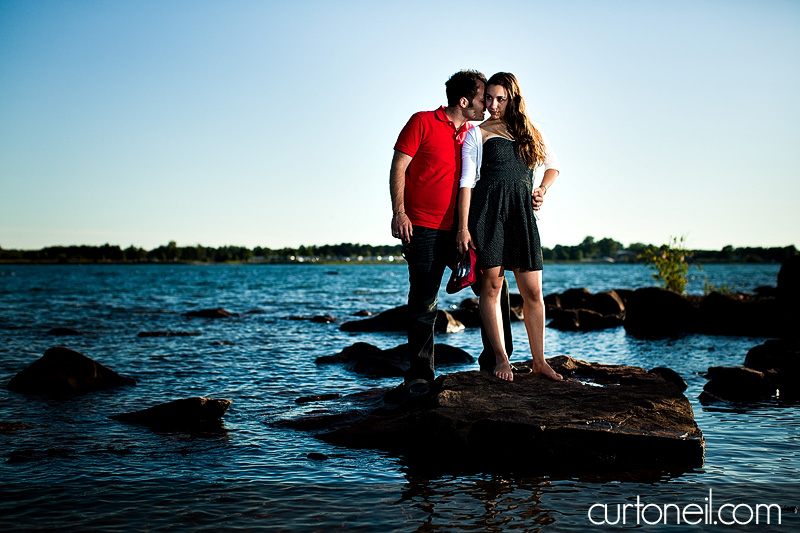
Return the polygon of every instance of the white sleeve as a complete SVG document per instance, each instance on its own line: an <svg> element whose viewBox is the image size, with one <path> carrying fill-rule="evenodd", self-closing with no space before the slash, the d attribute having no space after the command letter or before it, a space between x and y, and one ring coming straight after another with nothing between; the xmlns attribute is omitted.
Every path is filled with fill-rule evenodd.
<svg viewBox="0 0 800 533"><path fill-rule="evenodd" d="M547 138L543 132L539 130L540 133L545 146L545 154L544 169L547 170L552 169L556 170L560 172L560 162L556 154L552 148Z"/></svg>
<svg viewBox="0 0 800 533"><path fill-rule="evenodd" d="M482 143L480 128L476 126L472 128L467 132L462 148L461 156L462 158L462 169L460 183L460 187L474 188L479 178L479 170L481 161Z"/></svg>

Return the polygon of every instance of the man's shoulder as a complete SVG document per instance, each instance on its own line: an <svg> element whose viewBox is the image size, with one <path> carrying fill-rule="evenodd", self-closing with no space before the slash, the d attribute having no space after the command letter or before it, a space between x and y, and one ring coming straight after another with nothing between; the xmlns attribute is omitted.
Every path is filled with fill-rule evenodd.
<svg viewBox="0 0 800 533"><path fill-rule="evenodd" d="M438 110L425 110L423 111L419 111L415 113L411 116L411 120L420 120L426 122L430 122L436 118L436 114Z"/></svg>

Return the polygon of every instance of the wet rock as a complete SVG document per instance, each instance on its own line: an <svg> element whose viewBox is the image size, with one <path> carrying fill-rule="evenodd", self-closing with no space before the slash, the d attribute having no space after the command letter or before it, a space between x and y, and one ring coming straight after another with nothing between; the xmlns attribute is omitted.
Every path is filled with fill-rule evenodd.
<svg viewBox="0 0 800 533"><path fill-rule="evenodd" d="M557 311L562 310L562 307L559 293L553 293L545 296L544 299L546 314L548 317L553 315Z"/></svg>
<svg viewBox="0 0 800 533"><path fill-rule="evenodd" d="M550 364L568 380L556 383L536 374L517 374L513 382L503 382L484 372L461 372L439 376L430 396L419 402L397 406L382 403L381 390L342 398L338 412L305 416L277 423L282 426L315 431L320 439L337 445L356 448L376 448L405 455L410 461L454 468L498 469L515 472L551 472L614 471L644 468L691 468L703 465L704 439L694 420L691 405L676 387L656 374L634 367L589 363L561 356L549 359Z"/></svg>
<svg viewBox="0 0 800 533"><path fill-rule="evenodd" d="M605 291L594 295L586 288L570 289L561 294L555 293L545 297L546 316L553 319L549 322L548 327L564 331L590 331L617 327L622 325L625 307L621 299L615 291Z"/></svg>
<svg viewBox="0 0 800 533"><path fill-rule="evenodd" d="M522 296L518 293L509 293L510 318L512 322L517 321L523 321L524 319L523 303L524 303Z"/></svg>
<svg viewBox="0 0 800 533"><path fill-rule="evenodd" d="M795 255L782 263L777 279L777 291L780 299L788 303L790 302L796 307L800 301L800 255Z"/></svg>
<svg viewBox="0 0 800 533"><path fill-rule="evenodd" d="M623 303L623 305L627 306L627 302L634 292L634 290L630 289L615 289L616 294L619 296Z"/></svg>
<svg viewBox="0 0 800 533"><path fill-rule="evenodd" d="M307 454L307 458L313 460L318 461L322 461L327 460L330 458L326 455L321 453L316 452L312 452Z"/></svg>
<svg viewBox="0 0 800 533"><path fill-rule="evenodd" d="M651 287L637 289L630 297L626 306L626 314L623 324L627 333L637 337L648 338L661 338L680 335L696 328L698 312L690 301L675 292L660 288Z"/></svg>
<svg viewBox="0 0 800 533"><path fill-rule="evenodd" d="M314 323L323 323L327 324L332 323L336 321L335 317L331 315L325 314L327 315L322 315L311 317L310 321Z"/></svg>
<svg viewBox="0 0 800 533"><path fill-rule="evenodd" d="M800 371L800 340L787 338L776 340L769 340L764 343L749 350L744 361L745 367L763 372L769 376L781 400L795 400L800 399L800 382L796 379Z"/></svg>
<svg viewBox="0 0 800 533"><path fill-rule="evenodd" d="M314 402L329 401L327 400L337 399L341 397L341 395L337 393L330 393L332 394L327 394L307 396L300 397L295 399L295 403L300 404L310 403Z"/></svg>
<svg viewBox="0 0 800 533"><path fill-rule="evenodd" d="M548 327L564 331L588 331L599 330L621 326L623 322L621 315L609 315L605 316L597 312L586 309L570 309L568 310L559 310L552 312L553 319L548 323Z"/></svg>
<svg viewBox="0 0 800 533"><path fill-rule="evenodd" d="M134 412L112 415L111 418L119 421L147 426L153 429L164 431L209 431L213 432L223 430L221 418L232 402L226 399L214 399L202 397L194 397L172 401Z"/></svg>
<svg viewBox="0 0 800 533"><path fill-rule="evenodd" d="M766 399L774 395L776 391L775 386L767 375L762 372L741 366L739 367L710 367L706 375L709 380L699 398L702 403L716 402L721 400L739 403L748 403Z"/></svg>
<svg viewBox="0 0 800 533"><path fill-rule="evenodd" d="M453 309L448 311L454 319L464 325L465 328L480 328L482 323L481 321L479 308L475 306L464 307L462 303L462 306L456 309Z"/></svg>
<svg viewBox="0 0 800 533"><path fill-rule="evenodd" d="M353 313L353 316L368 317L373 315L374 314L370 311L363 309Z"/></svg>
<svg viewBox="0 0 800 533"><path fill-rule="evenodd" d="M53 328L47 331L46 334L56 336L76 336L88 334L85 332L81 331L70 328L60 327L56 327L58 328Z"/></svg>
<svg viewBox="0 0 800 533"><path fill-rule="evenodd" d="M685 392L689 386L684 379L675 371L666 367L656 367L648 371L662 377L666 381L675 385L681 392Z"/></svg>
<svg viewBox="0 0 800 533"><path fill-rule="evenodd" d="M767 297L778 297L778 292L777 287L771 286L759 286L752 290L757 295Z"/></svg>
<svg viewBox="0 0 800 533"><path fill-rule="evenodd" d="M33 427L28 424L22 422L18 422L12 421L13 422L4 421L0 421L0 434L11 434L24 429L28 429Z"/></svg>
<svg viewBox="0 0 800 533"><path fill-rule="evenodd" d="M143 332L139 332L136 336L141 338L162 337L179 337L198 336L202 334L199 332L173 331L152 331L148 332L147 331Z"/></svg>
<svg viewBox="0 0 800 533"><path fill-rule="evenodd" d="M49 394L59 395L64 394L80 394L97 390L136 384L136 380L123 376L103 365L76 351L63 347L55 347L47 350L42 357L20 372L8 382L7 388L15 392Z"/></svg>
<svg viewBox="0 0 800 533"><path fill-rule="evenodd" d="M388 350L383 350L371 344L360 342L345 348L338 354L320 357L315 360L315 364L345 364L348 370L359 374L377 377L402 377L409 366L409 358L408 345L404 344ZM435 363L437 367L453 364L469 364L474 363L474 358L463 350L446 345L436 343L434 347L434 353Z"/></svg>
<svg viewBox="0 0 800 533"><path fill-rule="evenodd" d="M403 305L395 308L390 309L372 317L360 320L346 322L340 326L341 331L352 332L407 331L410 318L407 305ZM449 312L439 309L436 318L436 332L441 333L456 333L464 330L464 325L456 320Z"/></svg>
<svg viewBox="0 0 800 533"><path fill-rule="evenodd" d="M238 314L231 313L223 308L217 308L215 309L207 309L187 312L184 316L191 317L212 319L227 318L238 316Z"/></svg>
<svg viewBox="0 0 800 533"><path fill-rule="evenodd" d="M699 321L697 330L705 334L724 335L757 336L768 337L781 335L785 327L780 307L776 299L772 297L759 297L739 293L723 294L716 292L712 292L703 298L699 306Z"/></svg>
<svg viewBox="0 0 800 533"><path fill-rule="evenodd" d="M8 463L22 463L47 460L68 458L74 455L73 451L67 448L56 447L43 450L41 449L27 449L15 450L8 454Z"/></svg>
<svg viewBox="0 0 800 533"><path fill-rule="evenodd" d="M583 308L596 312L603 316L614 315L621 316L625 311L625 306L621 298L615 290L610 290L591 295L591 296Z"/></svg>
<svg viewBox="0 0 800 533"><path fill-rule="evenodd" d="M569 289L560 294L560 299L561 305L563 309L576 309L585 308L585 305L593 294L586 288L572 288L574 289Z"/></svg>

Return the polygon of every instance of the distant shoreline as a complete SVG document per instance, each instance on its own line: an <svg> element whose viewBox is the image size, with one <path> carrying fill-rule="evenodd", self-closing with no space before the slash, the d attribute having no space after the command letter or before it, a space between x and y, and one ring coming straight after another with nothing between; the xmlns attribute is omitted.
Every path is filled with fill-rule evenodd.
<svg viewBox="0 0 800 533"><path fill-rule="evenodd" d="M101 246L87 245L51 246L36 250L17 250L0 248L0 264L376 264L404 262L401 245L371 245L348 243L333 245L315 245L276 249L261 247L249 248L242 246L207 247L202 245L180 246L173 240L166 244L150 250L132 246L124 249L117 245L106 244ZM610 238L596 240L588 235L580 244L571 246L558 245L541 248L544 262L573 264L586 263L644 263L645 256L667 250L669 245L654 246L650 244L634 243L627 246ZM767 248L726 246L718 251L681 249L691 263L781 263L798 253L794 245Z"/></svg>

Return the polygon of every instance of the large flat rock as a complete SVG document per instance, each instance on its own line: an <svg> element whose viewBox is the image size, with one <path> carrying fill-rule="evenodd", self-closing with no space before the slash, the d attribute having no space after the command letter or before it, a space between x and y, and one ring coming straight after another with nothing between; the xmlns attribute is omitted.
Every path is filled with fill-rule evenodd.
<svg viewBox="0 0 800 533"><path fill-rule="evenodd" d="M702 466L704 457L704 438L694 419L691 406L678 387L659 375L636 367L587 363L564 355L549 359L550 364L567 379L562 382L554 382L535 374L516 374L514 382L504 382L488 374L475 371L446 374L437 379L433 393L426 400L394 406L383 402L381 391L371 391L326 404L328 411L285 421L280 425L318 432L318 437L330 443L348 447L381 449L408 456L412 460L463 467L499 467L511 471L614 471L640 469L687 469Z"/></svg>

